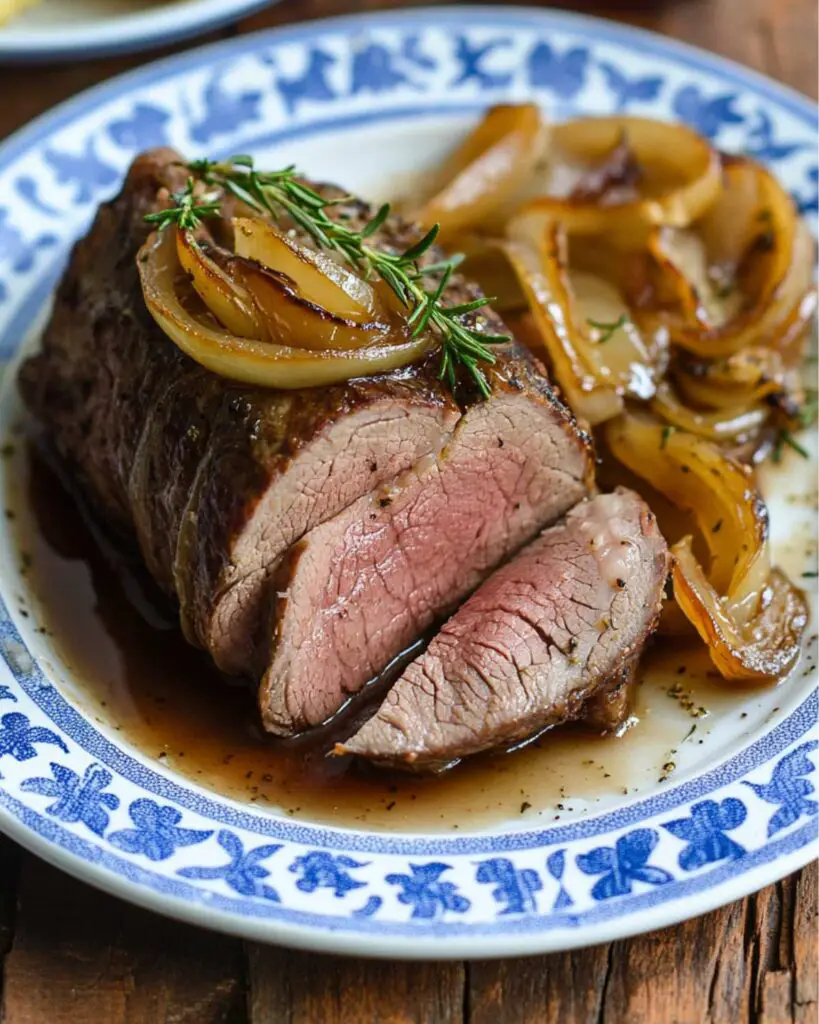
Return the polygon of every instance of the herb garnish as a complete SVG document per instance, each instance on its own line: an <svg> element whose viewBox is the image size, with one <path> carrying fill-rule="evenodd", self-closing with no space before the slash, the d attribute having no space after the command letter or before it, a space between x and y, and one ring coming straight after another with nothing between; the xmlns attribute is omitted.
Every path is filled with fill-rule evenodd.
<svg viewBox="0 0 819 1024"><path fill-rule="evenodd" d="M780 429L777 435L772 454L772 460L776 463L781 462L784 447L787 446L792 449L804 459L809 459L809 454L806 449L799 444L789 430L785 429Z"/></svg>
<svg viewBox="0 0 819 1024"><path fill-rule="evenodd" d="M483 308L493 300L484 297L452 306L443 305L442 296L461 257L454 257L422 268L417 263L435 242L439 228L436 224L415 244L402 253L392 253L373 248L365 242L384 224L390 213L390 204L384 204L361 230L355 231L342 221L329 218L327 209L349 199L328 200L300 181L294 165L272 172L257 171L251 156L239 155L225 161L195 160L185 166L204 184L218 187L259 212L276 216L284 212L323 249L339 253L349 265L369 276L375 273L390 287L409 311L408 322L416 338L431 326L442 341L442 355L439 377L446 380L453 391L456 386L456 364L464 367L484 397L490 394L489 382L478 363L494 364L495 357L487 346L510 341L508 336L486 333L466 324L462 318ZM195 198L192 178L184 192L172 194L176 207L149 215L146 219L163 227L176 224L183 228L197 227L202 217L217 216L220 211L219 201L212 195ZM424 277L438 274L439 278L429 289L424 284Z"/></svg>
<svg viewBox="0 0 819 1024"><path fill-rule="evenodd" d="M603 322L597 321L591 318L587 318L586 322L593 328L601 332L600 336L596 339L596 344L602 344L610 340L616 332L625 326L629 322L629 318L626 314L622 314L615 322Z"/></svg>
<svg viewBox="0 0 819 1024"><path fill-rule="evenodd" d="M670 437L675 432L677 428L671 425L667 425L663 427L660 448L661 450L665 448Z"/></svg>
<svg viewBox="0 0 819 1024"><path fill-rule="evenodd" d="M184 191L171 193L170 198L175 205L169 208L145 216L145 222L157 224L160 230L175 224L182 230L194 230L200 226L202 218L219 216L220 206L218 193L196 196L195 191L195 180L189 176Z"/></svg>

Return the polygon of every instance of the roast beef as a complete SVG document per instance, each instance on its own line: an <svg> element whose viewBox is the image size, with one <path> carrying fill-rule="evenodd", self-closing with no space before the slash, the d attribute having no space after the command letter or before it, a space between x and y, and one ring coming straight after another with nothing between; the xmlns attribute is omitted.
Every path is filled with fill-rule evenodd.
<svg viewBox="0 0 819 1024"><path fill-rule="evenodd" d="M186 178L176 153L165 150L143 155L132 167L119 197L101 207L89 234L77 244L58 292L41 353L26 362L20 374L21 392L103 520L127 536L136 536L148 568L163 588L179 600L181 623L190 641L205 647L225 673L258 672L253 641L269 571L288 547L308 530L445 444L461 412L437 376L437 358L392 374L319 389L286 392L257 389L227 381L199 367L166 338L146 310L134 261L149 231L143 215L158 206L158 189L180 187ZM391 220L377 239L381 244L408 245L407 226ZM464 301L474 294L456 281L452 301ZM351 220L366 214L358 206L336 209Z"/></svg>
<svg viewBox="0 0 819 1024"><path fill-rule="evenodd" d="M495 567L586 495L591 471L589 448L564 410L520 360L514 386L498 384L490 398L467 409L445 448L436 455L425 456L408 472L362 498L311 532L296 546L276 584L273 656L260 693L263 720L270 731L289 734L324 720L400 652L453 609Z"/></svg>
<svg viewBox="0 0 819 1024"><path fill-rule="evenodd" d="M223 672L261 677L269 658L271 637L281 639L287 652L288 621L270 623L268 608L274 577L297 572L301 558L313 549L313 530L331 519L334 531L341 515L352 521L375 490L392 485L400 473L423 474L431 465L459 464L461 420L484 425L481 436L489 446L509 441L512 420L529 431L510 443L506 460L482 454L484 470L501 473L510 501L501 506L485 504L469 527L474 533L468 585L449 579L460 594L476 584L483 572L582 494L589 468L588 444L543 379L515 344L501 347L491 376L495 394L487 404L463 387L456 401L438 378L438 355L395 373L325 388L283 392L249 387L217 377L188 358L157 327L145 306L134 261L150 230L143 218L183 184L187 174L173 150L146 153L133 164L119 197L101 207L89 234L75 247L38 354L25 363L19 376L24 399L47 431L90 504L110 527L138 543L149 570L164 590L178 601L181 625L190 641L207 649ZM390 217L371 244L402 248L418 238L416 228ZM332 208L350 224L363 223L369 210L353 201ZM487 495L500 493L474 474L460 511L477 508L475 486ZM469 300L476 290L454 277L446 296L452 303ZM516 485L520 493L521 513L505 524ZM267 674L263 706L270 706L276 668ZM492 333L503 328L489 312L480 319ZM440 592L438 605L449 610L456 597ZM366 670L378 664L381 654L373 647ZM556 469L564 458L568 490ZM546 458L544 471L524 462ZM494 530L492 543L476 535ZM558 491L544 494L551 480ZM520 482L505 479L513 469Z"/></svg>
<svg viewBox="0 0 819 1024"><path fill-rule="evenodd" d="M439 767L492 746L512 743L545 728L581 716L597 694L618 691L655 626L660 610L668 560L667 548L649 508L635 493L622 489L582 502L485 582L435 636L424 653L405 670L376 713L341 749L378 762L413 768Z"/></svg>

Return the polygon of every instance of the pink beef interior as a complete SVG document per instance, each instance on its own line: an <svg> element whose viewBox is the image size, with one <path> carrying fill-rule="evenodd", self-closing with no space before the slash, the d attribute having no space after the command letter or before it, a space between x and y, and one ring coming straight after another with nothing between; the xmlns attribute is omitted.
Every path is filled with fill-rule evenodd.
<svg viewBox="0 0 819 1024"><path fill-rule="evenodd" d="M421 459L411 471L357 501L340 514L309 532L297 547L277 584L279 595L274 611L274 651L259 694L265 728L286 735L323 721L399 653L457 605L494 567L585 496L590 470L589 450L560 406L541 394L511 391L471 407L459 421L451 441L439 455Z"/></svg>
<svg viewBox="0 0 819 1024"><path fill-rule="evenodd" d="M283 472L272 479L244 529L237 536L222 588L214 599L204 631L206 643L220 667L228 673L260 673L265 666L256 662L258 651L247 640L256 633L267 591L266 582L287 550L309 530L344 509L379 482L388 481L445 442L457 417L455 410L442 404L401 404L394 396L353 411L333 422L301 449ZM208 470L211 478L230 477L211 463ZM263 643L260 656L266 659L267 646Z"/></svg>
<svg viewBox="0 0 819 1024"><path fill-rule="evenodd" d="M510 742L579 715L588 700L626 674L657 622L667 568L667 549L651 511L637 495L623 489L579 503L568 515L487 580L442 628L425 652L406 669L374 716L342 748L381 763L418 767L437 767L499 743Z"/></svg>

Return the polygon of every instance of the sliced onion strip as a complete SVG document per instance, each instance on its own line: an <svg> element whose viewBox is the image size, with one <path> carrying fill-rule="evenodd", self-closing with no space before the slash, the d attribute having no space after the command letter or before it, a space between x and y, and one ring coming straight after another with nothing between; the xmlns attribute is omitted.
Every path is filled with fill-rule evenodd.
<svg viewBox="0 0 819 1024"><path fill-rule="evenodd" d="M151 314L166 335L194 360L221 376L259 386L288 389L318 386L342 382L352 378L389 372L419 359L436 343L428 334L412 340L405 335L402 340L378 339L376 344L353 351L310 351L297 347L238 337L197 319L182 303L177 294L178 277L181 272L173 233L166 229L151 236L140 251L137 260L145 301Z"/></svg>

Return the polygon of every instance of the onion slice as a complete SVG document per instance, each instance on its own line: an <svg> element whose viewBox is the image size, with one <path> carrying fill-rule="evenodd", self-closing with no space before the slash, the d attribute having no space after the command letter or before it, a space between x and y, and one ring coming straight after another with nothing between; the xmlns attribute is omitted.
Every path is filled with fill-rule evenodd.
<svg viewBox="0 0 819 1024"><path fill-rule="evenodd" d="M771 409L762 403L743 408L727 409L714 412L694 409L682 403L668 383L664 381L658 387L650 407L664 421L676 428L713 442L743 442L759 432L769 419Z"/></svg>
<svg viewBox="0 0 819 1024"><path fill-rule="evenodd" d="M522 213L509 222L507 241L499 243L514 269L532 311L557 381L574 412L593 426L619 414L623 407L623 395L649 400L655 391L652 359L639 332L628 316L628 308L615 285L596 274L570 270L567 237L561 225L550 224L540 233L541 223ZM597 324L610 324L610 328L601 331Z"/></svg>
<svg viewBox="0 0 819 1024"><path fill-rule="evenodd" d="M437 340L428 334L412 339L397 327L389 339L378 335L372 344L354 351L322 350L318 351L235 336L194 315L181 301L177 293L181 269L172 232L165 230L151 235L138 254L137 263L146 304L154 319L166 335L195 361L221 376L259 386L288 389L328 385L345 381L352 378L389 372L418 360L435 346Z"/></svg>
<svg viewBox="0 0 819 1024"><path fill-rule="evenodd" d="M504 206L507 210L532 174L545 149L548 133L539 108L535 104L498 105L489 110L481 122L447 160L430 182L425 201L407 217L427 226L439 223L441 237L445 238L486 224Z"/></svg>
<svg viewBox="0 0 819 1024"><path fill-rule="evenodd" d="M176 228L176 251L182 269L188 273L195 290L220 323L232 333L238 336L262 340L267 336L264 325L256 310L252 295L215 262L190 231Z"/></svg>
<svg viewBox="0 0 819 1024"><path fill-rule="evenodd" d="M690 537L671 547L674 560L672 572L675 598L681 609L708 646L712 660L722 676L729 680L750 681L774 681L783 677L794 665L799 655L801 638L807 623L807 605L804 595L777 569L773 568L759 597L757 614L742 626L711 585L693 554Z"/></svg>
<svg viewBox="0 0 819 1024"><path fill-rule="evenodd" d="M243 218L233 219L236 255L256 262L289 278L301 299L341 319L360 324L368 323L384 316L384 311L372 286L346 267L337 262L326 252L313 250L296 242L261 218Z"/></svg>
<svg viewBox="0 0 819 1024"><path fill-rule="evenodd" d="M528 201L522 208L545 223L559 219L571 235L600 235L624 249L642 249L651 230L660 225L687 227L709 208L721 191L720 158L704 138L683 125L629 116L581 118L554 127L550 139L550 165L546 193ZM640 178L626 189L593 190L583 184L626 145Z"/></svg>
<svg viewBox="0 0 819 1024"><path fill-rule="evenodd" d="M687 402L706 408L721 410L744 408L763 401L770 396L780 394L786 387L788 374L784 367L781 354L776 350L755 346L740 350L727 358L711 361L684 358L677 360L672 371L676 387Z"/></svg>
<svg viewBox="0 0 819 1024"><path fill-rule="evenodd" d="M699 357L709 359L728 357L746 347L764 346L786 350L792 359L795 342L802 336L816 308L813 275L815 244L805 223L799 220L791 197L765 168L745 158L732 158L724 163L724 188L719 198L689 233L664 230L653 234L647 245L654 262L649 271L650 284L643 303L649 308L641 317L641 323L655 317L668 328L672 343Z"/></svg>
<svg viewBox="0 0 819 1024"><path fill-rule="evenodd" d="M711 658L723 677L731 679L777 679L792 666L798 655L800 638L807 622L804 596L777 570L770 567L767 533L767 509L753 484L751 472L733 461L714 445L687 432L670 430L645 415L627 413L606 425L606 441L615 457L695 519L710 558L707 573L694 554L690 537L672 546L674 590L678 605L708 645Z"/></svg>

